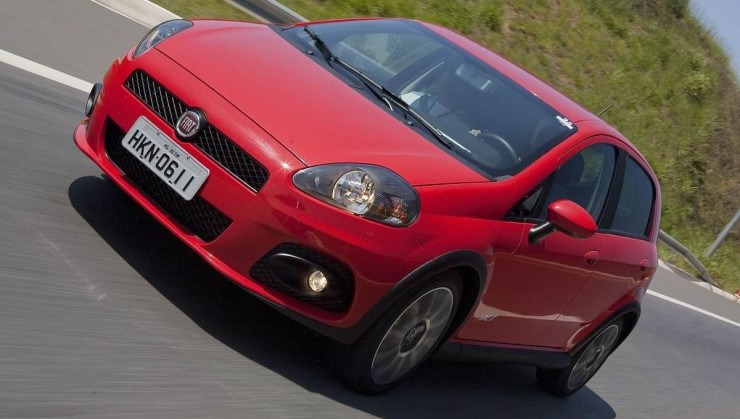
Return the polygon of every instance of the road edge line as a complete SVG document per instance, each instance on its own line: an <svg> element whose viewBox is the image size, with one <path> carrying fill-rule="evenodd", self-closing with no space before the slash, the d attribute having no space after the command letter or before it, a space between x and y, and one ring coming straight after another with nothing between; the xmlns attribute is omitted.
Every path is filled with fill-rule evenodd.
<svg viewBox="0 0 740 419"><path fill-rule="evenodd" d="M176 19L181 17L162 7L148 0L89 0L94 3L142 25L150 28L164 21Z"/></svg>
<svg viewBox="0 0 740 419"><path fill-rule="evenodd" d="M732 294L732 293L712 285L706 282L702 281L693 280L688 277L694 277L689 273L664 261L659 259L658 263L659 267L679 276L684 276L694 285L704 289L712 293L720 296L737 304L740 304L740 296Z"/></svg>
<svg viewBox="0 0 740 419"><path fill-rule="evenodd" d="M676 299L654 291L648 289L646 293L653 296L694 311L724 322L737 327L740 328L740 323L734 321L710 312L708 311L692 305Z"/></svg>
<svg viewBox="0 0 740 419"><path fill-rule="evenodd" d="M87 93L92 89L93 84L87 81L75 77L41 64L9 52L4 50L0 49L0 62L1 62L36 75L65 85Z"/></svg>

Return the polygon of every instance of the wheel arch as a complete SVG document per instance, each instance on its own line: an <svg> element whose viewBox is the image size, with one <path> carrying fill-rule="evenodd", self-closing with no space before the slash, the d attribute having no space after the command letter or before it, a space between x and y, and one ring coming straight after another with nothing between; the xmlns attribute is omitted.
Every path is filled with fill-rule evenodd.
<svg viewBox="0 0 740 419"><path fill-rule="evenodd" d="M622 317L624 321L623 326L619 339L615 348L619 346L629 336L636 326L640 316L641 310L639 304L635 303L627 310L622 311L619 317Z"/></svg>
<svg viewBox="0 0 740 419"><path fill-rule="evenodd" d="M625 304L616 310L603 321L575 346L568 353L570 357L576 354L583 346L587 344L608 325L615 320L620 318L624 320L618 341L614 348L615 351L629 335L635 327L639 319L641 311L641 306L636 300Z"/></svg>
<svg viewBox="0 0 740 419"><path fill-rule="evenodd" d="M303 325L331 339L344 344L351 344L363 335L368 328L400 299L424 284L429 278L446 271L453 270L459 274L462 280L463 292L462 299L451 325L443 339L448 339L466 319L479 299L487 278L487 266L483 257L478 253L471 250L458 250L441 255L421 265L402 279L374 305L373 305L357 323L347 328L337 328L304 316L266 299L261 299L283 314Z"/></svg>
<svg viewBox="0 0 740 419"><path fill-rule="evenodd" d="M449 328L442 340L443 343L456 332L465 322L473 311L480 298L485 285L485 274L481 276L477 269L468 266L458 266L450 269L458 274L462 281L461 285L462 289L461 299Z"/></svg>
<svg viewBox="0 0 740 419"><path fill-rule="evenodd" d="M461 277L462 294L460 303L454 316L453 321L442 341L447 340L464 322L472 311L475 304L479 299L484 286L487 275L487 269L485 261L479 253L469 250L460 250L444 254L422 265L413 271L396 284L383 298L370 309L355 327L359 327L359 333L351 340L354 341L384 313L403 297L420 287L430 278L447 271L454 271Z"/></svg>

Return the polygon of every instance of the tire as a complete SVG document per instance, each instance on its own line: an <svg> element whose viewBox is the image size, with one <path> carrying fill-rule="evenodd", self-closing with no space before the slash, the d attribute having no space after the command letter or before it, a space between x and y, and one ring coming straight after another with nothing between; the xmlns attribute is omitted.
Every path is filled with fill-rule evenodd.
<svg viewBox="0 0 740 419"><path fill-rule="evenodd" d="M431 277L425 285L405 295L375 322L357 341L350 345L337 345L331 361L337 373L346 384L358 392L366 394L376 394L391 388L414 372L434 351L446 336L459 304L461 293L461 278L457 273L450 271Z"/></svg>
<svg viewBox="0 0 740 419"><path fill-rule="evenodd" d="M622 317L612 321L603 327L590 339L588 343L573 356L571 363L568 367L560 370L537 369L537 380L548 392L558 397L565 398L576 392L582 387L593 377L616 347L622 332L623 322Z"/></svg>

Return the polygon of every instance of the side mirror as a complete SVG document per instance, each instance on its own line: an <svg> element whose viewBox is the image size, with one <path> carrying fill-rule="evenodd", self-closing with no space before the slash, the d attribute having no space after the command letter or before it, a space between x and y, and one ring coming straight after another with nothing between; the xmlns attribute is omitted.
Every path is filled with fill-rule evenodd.
<svg viewBox="0 0 740 419"><path fill-rule="evenodd" d="M534 227L529 231L529 242L533 244L537 243L553 232L560 231L573 237L580 238L587 238L593 235L597 229L595 222L589 213L575 202L566 199L562 199L551 203L548 207L547 218L547 222Z"/></svg>

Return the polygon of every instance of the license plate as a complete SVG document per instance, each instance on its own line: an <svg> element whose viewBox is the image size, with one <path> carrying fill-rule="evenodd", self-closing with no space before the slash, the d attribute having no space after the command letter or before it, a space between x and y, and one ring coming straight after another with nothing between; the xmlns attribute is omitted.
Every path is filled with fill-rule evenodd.
<svg viewBox="0 0 740 419"><path fill-rule="evenodd" d="M200 188L209 175L209 170L184 150L143 116L140 116L122 140L123 147L136 157L171 188L186 200L191 200Z"/></svg>

